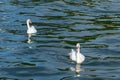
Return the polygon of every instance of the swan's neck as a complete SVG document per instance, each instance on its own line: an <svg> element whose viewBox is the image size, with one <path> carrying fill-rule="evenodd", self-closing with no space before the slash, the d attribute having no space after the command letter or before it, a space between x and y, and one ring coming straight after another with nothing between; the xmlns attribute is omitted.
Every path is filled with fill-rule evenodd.
<svg viewBox="0 0 120 80"><path fill-rule="evenodd" d="M80 49L81 48L77 47L76 52L76 62L78 65L80 58Z"/></svg>
<svg viewBox="0 0 120 80"><path fill-rule="evenodd" d="M27 21L27 26L29 30L30 27L30 23L31 22Z"/></svg>
<svg viewBox="0 0 120 80"><path fill-rule="evenodd" d="M81 53L80 52L80 48L78 46L77 50L77 54Z"/></svg>

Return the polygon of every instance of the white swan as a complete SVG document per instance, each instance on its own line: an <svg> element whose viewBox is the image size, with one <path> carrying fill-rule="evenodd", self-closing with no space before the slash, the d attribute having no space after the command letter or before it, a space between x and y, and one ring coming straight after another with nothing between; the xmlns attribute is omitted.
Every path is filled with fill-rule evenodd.
<svg viewBox="0 0 120 80"><path fill-rule="evenodd" d="M84 55L80 53L80 44L78 42L76 45L77 50L76 48L76 51L72 49L70 53L69 52L70 59L78 64L84 63L82 62L85 60L85 56Z"/></svg>
<svg viewBox="0 0 120 80"><path fill-rule="evenodd" d="M26 23L27 23L28 30L27 31L28 34L36 33L37 31L34 26L30 26L30 23L32 23L30 19L27 19Z"/></svg>

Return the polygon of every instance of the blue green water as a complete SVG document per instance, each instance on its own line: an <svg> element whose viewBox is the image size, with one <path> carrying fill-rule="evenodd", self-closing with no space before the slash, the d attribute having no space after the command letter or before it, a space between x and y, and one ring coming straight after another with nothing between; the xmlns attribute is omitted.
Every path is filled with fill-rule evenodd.
<svg viewBox="0 0 120 80"><path fill-rule="evenodd" d="M0 0L0 80L119 80L120 78L120 6L120 0ZM75 48L76 43L81 43L81 53L85 55L86 59L81 66L81 71L77 74L74 69L75 69L76 65L69 59L68 54L71 50ZM29 39L26 32L27 30L26 21L29 17L32 21L32 25L34 25L38 31L37 34L33 35Z"/></svg>

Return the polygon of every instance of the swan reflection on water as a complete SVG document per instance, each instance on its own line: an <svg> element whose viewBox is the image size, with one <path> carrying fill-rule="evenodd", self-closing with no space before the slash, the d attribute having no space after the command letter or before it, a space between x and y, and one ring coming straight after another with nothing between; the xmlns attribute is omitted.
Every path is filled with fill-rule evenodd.
<svg viewBox="0 0 120 80"><path fill-rule="evenodd" d="M75 72L75 76L73 77L80 77L80 72L85 70L83 69L82 69L80 64L76 64L75 67L70 67L70 70Z"/></svg>
<svg viewBox="0 0 120 80"><path fill-rule="evenodd" d="M76 64L75 69L76 76L74 77L80 77L80 72L83 71L80 67L80 65L78 64Z"/></svg>
<svg viewBox="0 0 120 80"><path fill-rule="evenodd" d="M32 42L31 38L32 34L28 34L28 38L27 42L28 44L32 43ZM32 46L29 46L29 48L32 48Z"/></svg>
<svg viewBox="0 0 120 80"><path fill-rule="evenodd" d="M33 48L32 44L31 46L30 44L34 42L31 38L33 37L31 36L36 34L28 34L27 43L29 44L29 48Z"/></svg>
<svg viewBox="0 0 120 80"><path fill-rule="evenodd" d="M28 44L33 43L32 39L31 38L33 34L28 34L28 38L27 43L30 43Z"/></svg>
<svg viewBox="0 0 120 80"><path fill-rule="evenodd" d="M28 34L27 43L30 43L28 44L35 42L30 38L33 38L31 37L37 35L35 34Z"/></svg>
<svg viewBox="0 0 120 80"><path fill-rule="evenodd" d="M28 38L27 43L32 43L31 38L32 34L28 34Z"/></svg>

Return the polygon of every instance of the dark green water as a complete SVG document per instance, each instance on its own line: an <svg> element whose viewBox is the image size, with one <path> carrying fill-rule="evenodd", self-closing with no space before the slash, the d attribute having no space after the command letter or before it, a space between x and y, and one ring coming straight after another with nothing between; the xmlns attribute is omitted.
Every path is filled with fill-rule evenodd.
<svg viewBox="0 0 120 80"><path fill-rule="evenodd" d="M119 80L120 78L120 0L0 0L0 80ZM70 52L71 48L75 48L76 43L81 43L81 52L86 56L86 60L81 66L81 70L78 74L74 71L75 65L68 57L68 53ZM32 25L34 25L38 31L37 35L33 35L28 42L28 36L26 32L27 28L26 25L26 21L29 17L32 21ZM81 75L77 77L77 75Z"/></svg>

